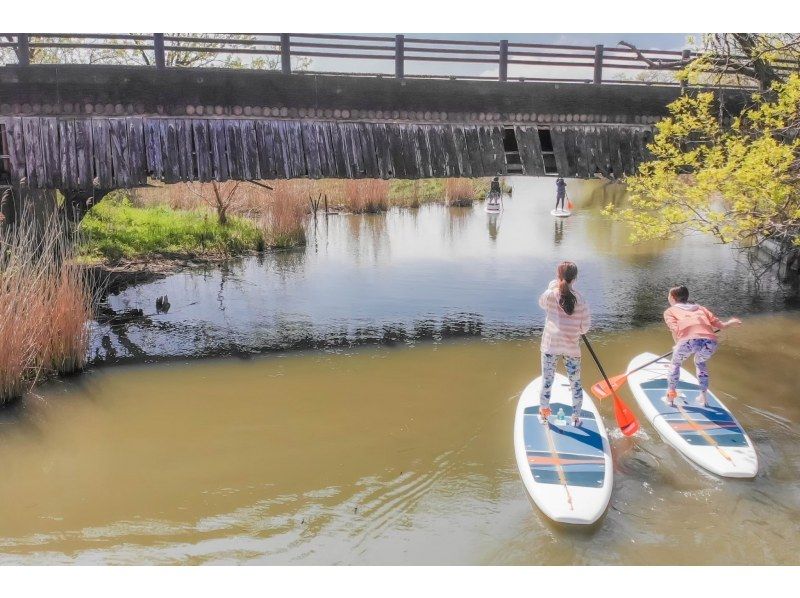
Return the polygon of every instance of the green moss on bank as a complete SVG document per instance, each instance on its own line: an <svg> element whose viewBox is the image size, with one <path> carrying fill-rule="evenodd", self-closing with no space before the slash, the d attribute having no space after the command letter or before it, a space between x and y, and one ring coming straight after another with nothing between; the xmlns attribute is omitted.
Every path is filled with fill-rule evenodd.
<svg viewBox="0 0 800 598"><path fill-rule="evenodd" d="M232 216L226 225L220 225L214 213L204 210L174 210L166 206L135 207L121 191L110 195L91 209L80 224L81 238L79 252L85 258L100 258L112 261L123 259L136 259L157 255L170 255L215 256L239 254L251 250L261 250L264 246L263 236L258 226L250 220Z"/></svg>

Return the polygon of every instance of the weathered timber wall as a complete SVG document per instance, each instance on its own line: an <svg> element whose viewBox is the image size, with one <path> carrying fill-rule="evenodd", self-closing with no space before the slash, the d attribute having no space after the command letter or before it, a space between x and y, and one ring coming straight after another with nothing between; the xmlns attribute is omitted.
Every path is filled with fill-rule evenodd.
<svg viewBox="0 0 800 598"><path fill-rule="evenodd" d="M129 188L146 184L148 177L168 182L314 178L383 178L478 177L508 174L503 125L437 124L416 124L268 119L127 117L0 117L0 124L5 129L12 179L26 178L30 188L54 189ZM646 156L646 145L652 138L651 126L615 125L556 125L548 127L518 125L512 129L519 148L522 174L537 176L546 174L538 129L549 129L558 175L569 177L589 178L597 174L618 177L631 173Z"/></svg>

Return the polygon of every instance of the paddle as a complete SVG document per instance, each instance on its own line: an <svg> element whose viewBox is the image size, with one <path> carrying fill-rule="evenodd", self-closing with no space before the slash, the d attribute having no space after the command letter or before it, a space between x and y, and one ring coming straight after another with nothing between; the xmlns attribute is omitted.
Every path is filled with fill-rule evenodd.
<svg viewBox="0 0 800 598"><path fill-rule="evenodd" d="M601 380L592 385L590 389L593 395L599 400L601 400L616 392L626 382L629 375L635 372L645 368L655 363L660 360L672 355L672 350L624 374L618 375L609 379L604 375L604 380ZM717 333L721 331L718 329L713 331Z"/></svg>
<svg viewBox="0 0 800 598"><path fill-rule="evenodd" d="M574 206L572 201L567 196L567 206L568 210L572 211Z"/></svg>
<svg viewBox="0 0 800 598"><path fill-rule="evenodd" d="M612 388L611 393L614 399L614 407L616 420L623 434L627 436L632 436L638 431L639 425L636 418L625 403L621 399L613 388ZM600 362L586 336L583 333L581 336L597 366L611 389L611 385L605 372Z"/></svg>

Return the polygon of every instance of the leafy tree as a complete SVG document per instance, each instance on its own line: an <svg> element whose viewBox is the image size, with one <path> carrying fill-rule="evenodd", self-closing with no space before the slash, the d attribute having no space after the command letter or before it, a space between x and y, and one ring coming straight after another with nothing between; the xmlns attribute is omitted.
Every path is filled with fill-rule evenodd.
<svg viewBox="0 0 800 598"><path fill-rule="evenodd" d="M667 59L649 59L632 44L623 41L619 44L630 47L650 69L674 69L679 78L691 83L710 86L754 84L765 90L776 82L785 81L792 71L796 71L800 55L800 34L792 33L761 34L756 33L724 33L720 34L705 34L697 45L691 37L688 44L696 51L688 57L675 60Z"/></svg>
<svg viewBox="0 0 800 598"><path fill-rule="evenodd" d="M657 124L657 130L650 148L653 158L640 166L638 174L627 179L631 203L626 207L607 206L606 213L631 224L633 241L671 237L691 232L709 233L722 243L731 243L741 247L751 247L770 240L785 249L800 244L800 76L794 73L783 82L773 82L769 94L753 94L753 103L727 125L719 116L713 92L682 96L669 106L670 115Z"/></svg>

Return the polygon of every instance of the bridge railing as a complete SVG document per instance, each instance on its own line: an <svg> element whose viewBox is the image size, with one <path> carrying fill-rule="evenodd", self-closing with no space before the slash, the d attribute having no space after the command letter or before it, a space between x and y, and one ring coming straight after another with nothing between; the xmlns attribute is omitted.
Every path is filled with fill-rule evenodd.
<svg viewBox="0 0 800 598"><path fill-rule="evenodd" d="M638 52L625 46L539 44L518 42L439 39L399 35L392 36L292 33L230 34L183 34L20 33L0 35L0 52L15 55L19 64L26 65L36 62L58 63L62 62L144 64L159 68L213 66L250 66L289 73L297 70L298 61L306 61L301 67L308 73L308 59L333 59L336 70L312 71L319 74L343 73L365 76L393 76L399 78L424 77L510 81L541 81L600 84L608 82L655 85L679 85L675 75L681 60L698 55L687 50L679 51L647 49ZM440 63L451 71L442 75L418 75L406 73L408 64ZM631 79L622 74L630 71L647 72L647 76ZM797 70L797 64L776 64L778 70ZM483 66L485 70L475 75L467 72L470 66ZM386 68L384 72L358 72L359 67L364 68L365 62L373 71ZM248 63L241 61L241 55L250 57Z"/></svg>

